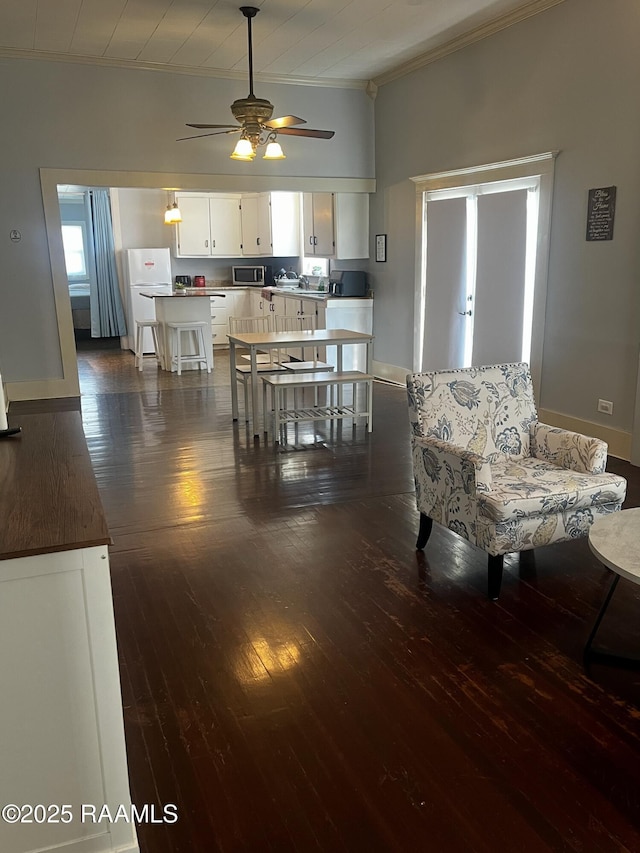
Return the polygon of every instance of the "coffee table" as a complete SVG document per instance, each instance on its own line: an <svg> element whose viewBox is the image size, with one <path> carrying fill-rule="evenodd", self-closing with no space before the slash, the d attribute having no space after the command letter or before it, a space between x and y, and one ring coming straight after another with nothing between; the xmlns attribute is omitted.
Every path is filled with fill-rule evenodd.
<svg viewBox="0 0 640 853"><path fill-rule="evenodd" d="M590 529L588 539L589 547L602 563L614 573L613 581L591 631L584 650L584 664L594 660L605 663L609 662L633 668L640 668L640 661L591 648L593 641L621 577L640 585L640 508L632 508L597 519Z"/></svg>

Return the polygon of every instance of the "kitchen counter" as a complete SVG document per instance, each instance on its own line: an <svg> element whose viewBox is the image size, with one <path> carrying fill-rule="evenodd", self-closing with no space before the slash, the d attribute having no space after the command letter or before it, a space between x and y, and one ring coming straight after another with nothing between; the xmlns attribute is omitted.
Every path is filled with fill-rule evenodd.
<svg viewBox="0 0 640 853"><path fill-rule="evenodd" d="M326 300L341 299L352 299L371 300L372 296L357 297L359 296L343 296L339 294L332 294L327 291L307 290L303 288L295 288L272 286L263 287L263 294L271 293L271 295L277 295L285 297L304 299Z"/></svg>
<svg viewBox="0 0 640 853"><path fill-rule="evenodd" d="M204 287L173 289L170 285L165 288L157 287L148 291L140 291L140 295L149 298L154 298L163 297L161 298L174 297L182 298L191 297L199 297L224 296L220 288L208 288Z"/></svg>

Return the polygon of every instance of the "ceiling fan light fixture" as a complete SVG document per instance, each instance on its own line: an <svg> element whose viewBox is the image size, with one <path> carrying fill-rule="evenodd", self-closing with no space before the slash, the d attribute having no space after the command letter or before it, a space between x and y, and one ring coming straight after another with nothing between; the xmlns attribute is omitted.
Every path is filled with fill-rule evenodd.
<svg viewBox="0 0 640 853"><path fill-rule="evenodd" d="M266 145L266 150L263 159L272 160L286 159L276 138L278 132L289 135L319 139L331 139L334 135L333 131L302 128L297 126L306 124L305 120L293 115L286 115L272 118L274 107L269 100L255 97L253 82L253 55L252 20L261 9L255 6L242 6L239 10L247 21L247 44L249 92L247 97L236 99L231 105L231 111L237 125L221 124L187 123L187 127L213 131L207 133L182 137L178 141L235 133L241 133L240 140L231 155L231 159L248 162L255 158L257 148Z"/></svg>
<svg viewBox="0 0 640 853"><path fill-rule="evenodd" d="M274 140L268 143L266 147L263 159L272 160L281 160L287 158L283 151L281 147L280 143Z"/></svg>
<svg viewBox="0 0 640 853"><path fill-rule="evenodd" d="M243 161L252 161L256 155L252 144L250 140L242 136L238 141L231 155L230 154L231 159Z"/></svg>

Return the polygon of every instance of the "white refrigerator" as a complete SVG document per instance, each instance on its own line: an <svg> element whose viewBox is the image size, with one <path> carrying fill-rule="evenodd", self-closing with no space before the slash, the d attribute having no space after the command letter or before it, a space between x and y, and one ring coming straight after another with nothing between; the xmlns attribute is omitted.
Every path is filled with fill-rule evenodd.
<svg viewBox="0 0 640 853"><path fill-rule="evenodd" d="M172 287L170 248L126 249L124 261L127 321L129 348L135 352L136 320L155 320L155 300L141 295L142 290L158 289L158 292L164 292ZM154 354L155 350L150 329L144 329L143 352L149 354Z"/></svg>

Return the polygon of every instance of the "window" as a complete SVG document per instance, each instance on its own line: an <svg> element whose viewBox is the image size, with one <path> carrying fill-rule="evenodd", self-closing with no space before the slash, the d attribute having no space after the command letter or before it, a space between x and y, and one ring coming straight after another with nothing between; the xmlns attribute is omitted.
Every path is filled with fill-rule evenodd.
<svg viewBox="0 0 640 853"><path fill-rule="evenodd" d="M86 256L86 250L85 227L83 222L76 224L62 224L62 234L67 275L69 279L88 279Z"/></svg>
<svg viewBox="0 0 640 853"><path fill-rule="evenodd" d="M302 274L308 276L328 276L328 259L316 257L304 257L302 265Z"/></svg>

